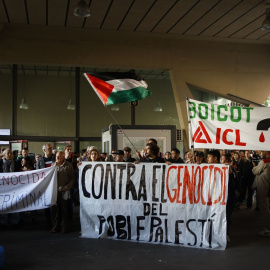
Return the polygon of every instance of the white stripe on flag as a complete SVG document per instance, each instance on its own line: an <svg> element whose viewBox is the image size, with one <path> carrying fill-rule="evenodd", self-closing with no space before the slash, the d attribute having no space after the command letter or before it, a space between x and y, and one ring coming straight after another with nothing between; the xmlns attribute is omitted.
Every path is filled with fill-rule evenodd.
<svg viewBox="0 0 270 270"><path fill-rule="evenodd" d="M146 88L148 87L147 83L143 80L139 81L132 79L120 79L116 80L112 80L106 81L108 83L115 86L112 92L115 92L128 90L133 89L138 87L142 87Z"/></svg>

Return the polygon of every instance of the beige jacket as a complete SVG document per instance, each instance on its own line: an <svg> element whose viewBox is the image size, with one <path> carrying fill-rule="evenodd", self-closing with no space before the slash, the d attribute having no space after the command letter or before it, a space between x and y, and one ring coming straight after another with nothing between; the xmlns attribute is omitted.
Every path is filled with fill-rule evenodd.
<svg viewBox="0 0 270 270"><path fill-rule="evenodd" d="M261 160L257 166L252 169L253 174L255 175L255 179L252 187L255 188L263 188L268 190L270 183L270 164L269 159L264 159L266 160Z"/></svg>

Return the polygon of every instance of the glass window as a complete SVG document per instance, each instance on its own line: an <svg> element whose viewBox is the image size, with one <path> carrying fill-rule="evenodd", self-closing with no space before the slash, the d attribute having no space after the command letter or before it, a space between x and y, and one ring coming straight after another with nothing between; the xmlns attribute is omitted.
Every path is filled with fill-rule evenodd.
<svg viewBox="0 0 270 270"><path fill-rule="evenodd" d="M75 111L66 109L71 98L75 103L75 81L73 72L69 77L66 73L57 72L55 73L51 71L47 74L43 74L43 69L40 67L36 69L36 75L30 68L30 71L18 69L18 93L17 100L18 106L17 117L17 131L18 135L52 136L75 137ZM26 109L20 109L19 107L23 98L25 98L29 107Z"/></svg>
<svg viewBox="0 0 270 270"><path fill-rule="evenodd" d="M13 100L12 79L12 71L10 66L4 66L1 68L0 77L0 94L1 98L0 113L0 129L12 129L12 107Z"/></svg>

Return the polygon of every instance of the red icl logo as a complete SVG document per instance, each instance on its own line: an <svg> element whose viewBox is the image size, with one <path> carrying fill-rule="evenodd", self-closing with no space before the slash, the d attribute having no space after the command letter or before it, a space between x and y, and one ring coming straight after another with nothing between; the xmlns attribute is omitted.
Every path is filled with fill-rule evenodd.
<svg viewBox="0 0 270 270"><path fill-rule="evenodd" d="M216 133L216 137L215 144L220 144L221 142L228 145L245 146L246 146L246 142L241 142L240 135L240 130L238 129L232 130L234 129L225 129L224 132L221 128L217 128ZM212 141L205 127L202 122L203 121L198 121L199 125L192 138L193 142L206 144L207 143L212 143ZM228 136L229 137L234 139L233 140L229 140Z"/></svg>

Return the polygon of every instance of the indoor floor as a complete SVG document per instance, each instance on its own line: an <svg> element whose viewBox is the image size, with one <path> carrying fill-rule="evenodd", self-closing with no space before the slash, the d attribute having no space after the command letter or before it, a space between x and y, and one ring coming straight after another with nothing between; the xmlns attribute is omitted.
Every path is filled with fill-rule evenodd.
<svg viewBox="0 0 270 270"><path fill-rule="evenodd" d="M3 269L67 269L152 269L182 269L203 269L234 270L269 269L270 243L270 237L263 237L256 235L261 228L261 224L258 221L259 212L254 209L246 209L243 205L240 209L234 210L232 218L233 223L231 230L231 242L224 251L203 250L199 249L178 247L158 244L150 244L102 239L86 239L80 238L79 207L75 207L74 220L72 228L72 232L64 235L60 233L54 234L50 233L46 225L43 211L39 211L36 220L36 224L32 224L31 218L31 214L25 214L24 221L19 229L0 230L0 244L5 248L6 261Z"/></svg>

